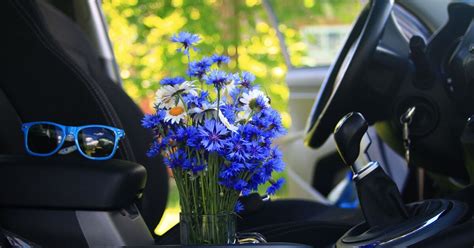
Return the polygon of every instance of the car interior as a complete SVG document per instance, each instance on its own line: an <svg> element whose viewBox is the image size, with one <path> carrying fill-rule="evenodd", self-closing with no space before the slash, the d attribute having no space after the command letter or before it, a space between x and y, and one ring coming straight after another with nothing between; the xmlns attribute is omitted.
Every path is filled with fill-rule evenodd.
<svg viewBox="0 0 474 248"><path fill-rule="evenodd" d="M320 202L301 199L265 201L258 194L242 197L246 210L237 221L238 232L262 234L268 243L243 245L269 247L472 247L474 243L474 189L472 185L474 166L474 104L474 2L469 0L452 1L447 6L448 20L433 34L407 36L399 30L400 24L415 29L409 22L393 22L393 16L408 1L370 0L355 22L341 50L325 77L310 113L304 113L308 119L304 136L305 146L316 149L333 142L338 152L325 162L352 171L360 208L343 208ZM112 76L118 69L111 55L108 62L97 49L97 45L71 13L75 1L7 0L1 4L0 14L4 28L0 91L0 247L164 247L179 244L179 224L163 235L156 235L153 231L163 215L169 193L168 173L161 157L150 158L145 155L154 136L140 125L143 113ZM114 126L126 132L113 159L101 161L87 159L77 153L47 157L32 157L25 152L22 123L45 120L73 126L95 123ZM380 142L407 160L410 174L402 181L388 164L366 152ZM327 194L332 189L323 177L312 186ZM457 187L432 187L437 180Z"/></svg>

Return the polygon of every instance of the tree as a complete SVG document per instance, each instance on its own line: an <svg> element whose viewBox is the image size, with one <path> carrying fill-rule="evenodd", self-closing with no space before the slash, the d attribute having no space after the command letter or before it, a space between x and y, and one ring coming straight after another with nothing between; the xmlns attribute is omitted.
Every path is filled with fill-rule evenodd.
<svg viewBox="0 0 474 248"><path fill-rule="evenodd" d="M158 81L164 77L182 74L186 71L181 60L187 59L175 51L175 45L165 41L178 31L188 31L201 35L204 41L199 46L200 54L226 54L234 60L227 67L230 71L244 70L251 72L257 76L257 80L272 98L272 105L282 113L284 123L288 126L291 121L287 112L287 103L289 95L284 79L287 69L281 53L275 30L271 26L260 0L165 0L161 1L151 0L105 0L103 6L109 25L110 34L126 91L146 111L150 113L155 91L158 87ZM297 31L304 25L319 24L350 23L360 10L360 2L349 0L303 0L293 1L271 0L272 5L281 23L279 27L284 35L291 54L292 60L296 61L307 52Z"/></svg>

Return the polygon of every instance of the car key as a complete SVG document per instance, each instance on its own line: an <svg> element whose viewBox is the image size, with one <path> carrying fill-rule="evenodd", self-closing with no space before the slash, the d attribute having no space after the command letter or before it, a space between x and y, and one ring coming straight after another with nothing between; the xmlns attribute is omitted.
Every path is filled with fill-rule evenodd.
<svg viewBox="0 0 474 248"><path fill-rule="evenodd" d="M407 163L408 164L410 160L410 154L411 142L409 130L409 125L411 124L413 117L415 113L416 107L412 106L414 107L407 108L409 109L400 117L400 121L403 126L403 134L402 134L405 153L405 159Z"/></svg>

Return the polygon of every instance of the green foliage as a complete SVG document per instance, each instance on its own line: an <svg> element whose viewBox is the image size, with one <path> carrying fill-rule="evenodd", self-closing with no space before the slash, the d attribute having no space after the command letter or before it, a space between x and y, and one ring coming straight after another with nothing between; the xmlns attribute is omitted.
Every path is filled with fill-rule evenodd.
<svg viewBox="0 0 474 248"><path fill-rule="evenodd" d="M289 94L284 78L287 69L281 53L275 30L271 26L269 20L260 0L165 0L161 1L151 0L104 0L103 6L109 25L110 35L121 72L125 89L129 94L146 112L150 112L154 92L158 86L158 81L164 77L182 74L186 69L179 59L186 59L181 55L175 53L176 46L167 42L172 34L182 31L187 31L199 34L205 39L199 46L203 54L219 53L230 56L234 61L228 65L231 71L244 70L254 73L258 81L272 98L272 105L281 112L286 126L291 125L287 108ZM271 0L272 5L282 24L280 26L294 57L304 55L304 49L297 31L301 25L327 23L346 23L352 21L359 8L351 8L355 11L345 11L353 6L355 1L344 0L318 1L283 1ZM296 46L301 49L291 49Z"/></svg>
<svg viewBox="0 0 474 248"><path fill-rule="evenodd" d="M265 30L257 31L255 27L259 21L265 19L265 11L258 6L249 7L243 1L182 1L178 0L156 1L145 0L141 1L127 0L104 1L104 9L109 22L111 37L118 62L122 72L125 89L146 111L150 110L150 100L158 86L158 82L162 77L183 74L185 67L180 61L186 59L181 55L175 53L176 46L167 41L171 35L180 31L188 31L202 35L204 42L199 44L200 54L220 53L230 56L234 61L228 65L231 71L246 70L256 74L258 80L270 94L278 110L285 111L288 92L284 84L284 64L279 51L277 38L268 26ZM193 59L200 55L193 54Z"/></svg>

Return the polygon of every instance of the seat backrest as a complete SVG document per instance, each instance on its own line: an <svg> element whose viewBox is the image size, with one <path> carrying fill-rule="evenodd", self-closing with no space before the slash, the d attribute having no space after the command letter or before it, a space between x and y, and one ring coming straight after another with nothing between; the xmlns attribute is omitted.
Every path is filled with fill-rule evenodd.
<svg viewBox="0 0 474 248"><path fill-rule="evenodd" d="M139 205L142 214L149 228L153 229L159 221L166 205L168 189L168 176L161 158L148 158L145 154L153 135L139 125L143 113L121 88L110 80L104 73L95 50L81 29L71 20L53 7L41 1L29 0L22 1L6 0L0 9L1 22L4 26L1 58L2 62L0 88L12 109L9 114L14 120L23 122L47 120L69 125L100 124L109 125L124 129L127 135L121 143L115 158L138 162L146 167L148 175L147 186ZM24 153L18 135L10 134L6 135L0 131L0 149L6 145L10 148L0 151L11 154ZM77 159L84 159L78 156Z"/></svg>

